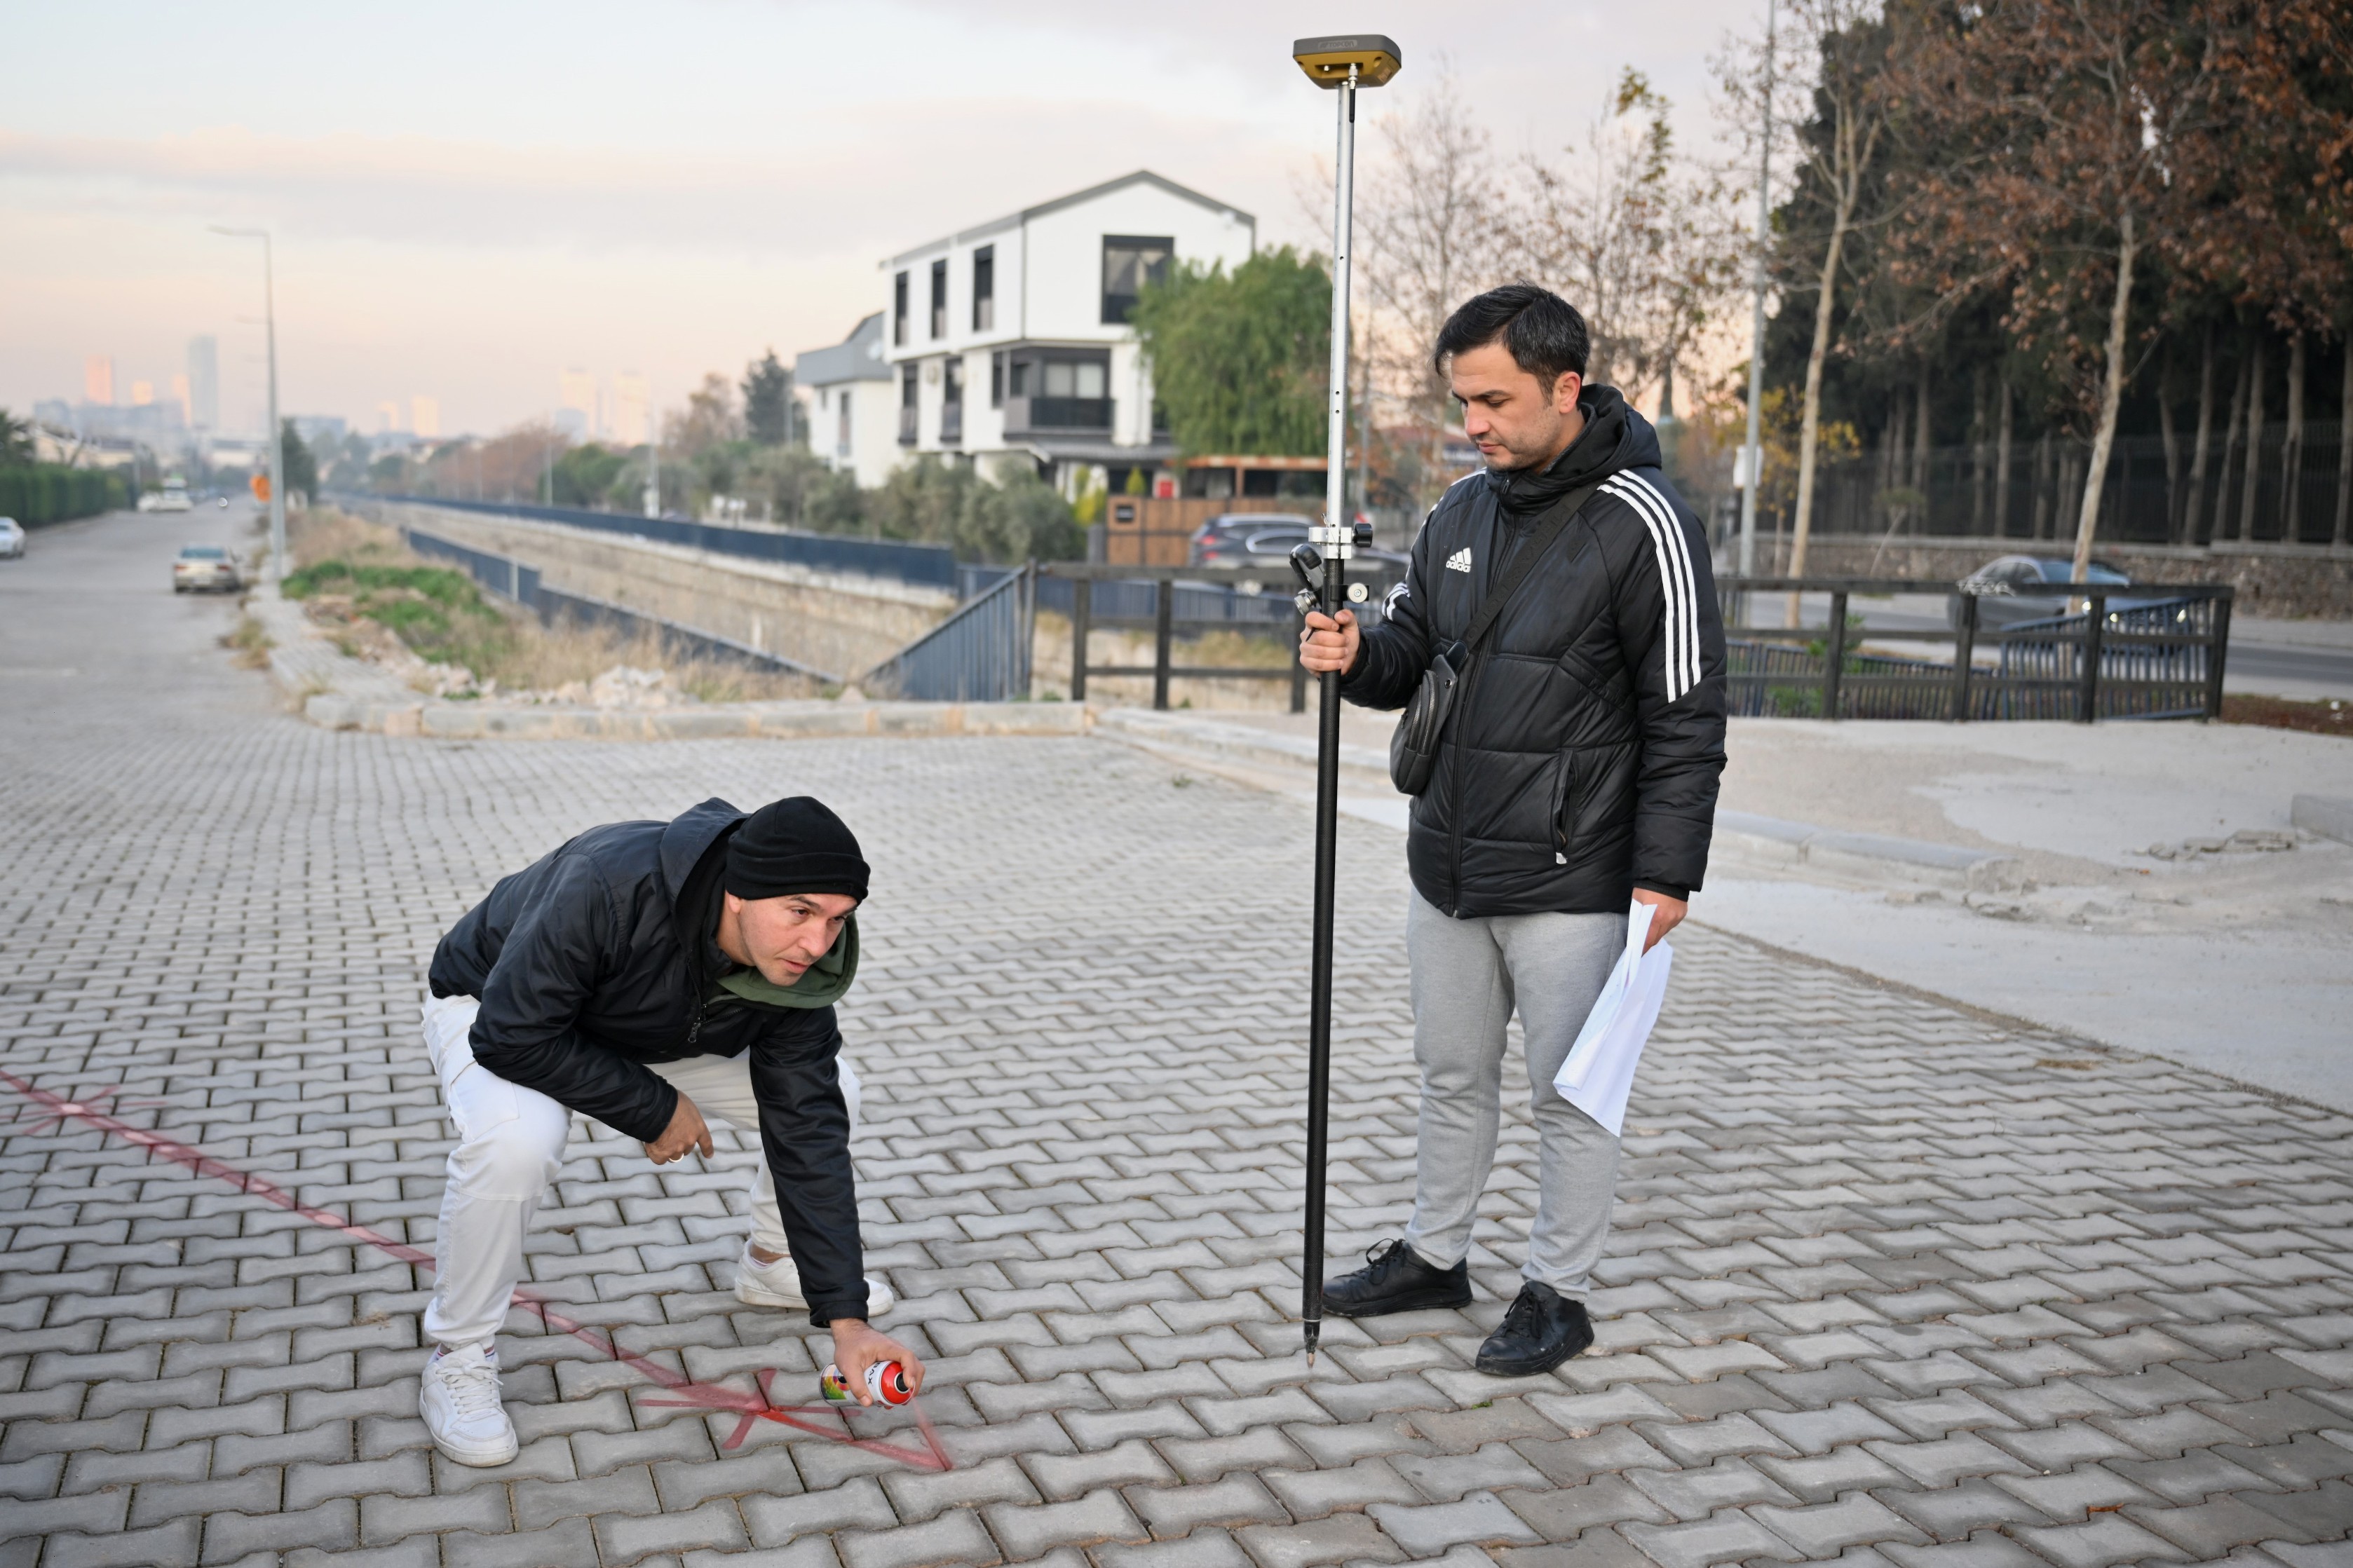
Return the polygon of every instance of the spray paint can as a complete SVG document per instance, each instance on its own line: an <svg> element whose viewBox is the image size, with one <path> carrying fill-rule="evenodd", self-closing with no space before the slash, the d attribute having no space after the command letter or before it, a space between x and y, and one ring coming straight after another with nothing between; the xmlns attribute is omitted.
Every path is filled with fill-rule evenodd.
<svg viewBox="0 0 2353 1568"><path fill-rule="evenodd" d="M864 1384L877 1404L894 1406L906 1405L914 1397L901 1364L895 1362L869 1363ZM828 1364L820 1380L820 1393L827 1403L839 1405L858 1405L858 1397L837 1364Z"/></svg>

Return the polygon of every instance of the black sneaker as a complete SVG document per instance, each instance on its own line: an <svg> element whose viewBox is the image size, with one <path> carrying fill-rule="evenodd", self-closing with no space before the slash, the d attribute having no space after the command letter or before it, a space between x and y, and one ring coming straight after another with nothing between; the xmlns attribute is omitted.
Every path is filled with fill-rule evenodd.
<svg viewBox="0 0 2353 1568"><path fill-rule="evenodd" d="M1419 1310L1461 1307L1473 1300L1465 1261L1447 1270L1426 1264L1403 1239L1366 1250L1368 1266L1327 1282L1324 1290L1324 1307L1335 1315L1351 1318L1370 1317Z"/></svg>
<svg viewBox="0 0 2353 1568"><path fill-rule="evenodd" d="M1498 1329L1483 1342L1474 1363L1479 1372L1502 1376L1526 1376L1548 1372L1590 1346L1596 1336L1583 1302L1564 1297L1541 1282L1525 1282Z"/></svg>

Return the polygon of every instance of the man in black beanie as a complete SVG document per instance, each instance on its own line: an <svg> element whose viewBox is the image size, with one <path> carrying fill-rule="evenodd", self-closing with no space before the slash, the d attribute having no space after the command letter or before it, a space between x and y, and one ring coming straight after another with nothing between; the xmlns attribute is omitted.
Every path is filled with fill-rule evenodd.
<svg viewBox="0 0 2353 1568"><path fill-rule="evenodd" d="M497 1466L516 1457L518 1441L501 1404L494 1339L520 1277L532 1215L556 1178L571 1115L586 1115L638 1140L658 1165L714 1150L704 1112L756 1134L765 1158L751 1188L752 1229L736 1271L736 1295L747 1304L807 1310L812 1326L831 1328L834 1359L862 1399L867 1365L897 1360L920 1387L921 1363L868 1323L894 1303L887 1284L864 1276L849 1148L859 1085L844 1059L833 1004L852 984L859 958L855 910L868 893L869 869L851 830L819 801L800 795L746 813L714 798L669 822L626 822L588 830L495 887L438 943L422 1017L426 1045L457 1132L437 1235L435 1289L422 1328L438 1347L421 1377L420 1410L438 1449L459 1464Z"/></svg>

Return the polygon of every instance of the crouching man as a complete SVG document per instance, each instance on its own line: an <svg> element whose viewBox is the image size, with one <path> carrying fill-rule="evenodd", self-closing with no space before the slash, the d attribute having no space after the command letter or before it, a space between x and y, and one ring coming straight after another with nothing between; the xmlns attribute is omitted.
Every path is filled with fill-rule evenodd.
<svg viewBox="0 0 2353 1568"><path fill-rule="evenodd" d="M859 961L855 910L868 892L869 868L849 827L816 799L795 796L748 815L713 798L670 822L628 822L591 829L496 885L438 944L423 1015L424 1038L457 1133L437 1236L437 1277L423 1331L438 1347L423 1373L419 1408L438 1448L455 1463L494 1467L515 1458L518 1439L501 1406L494 1340L520 1275L531 1218L558 1173L571 1113L582 1113L639 1141L657 1165L713 1151L706 1116L756 1133L765 1159L751 1186L752 1229L737 1268L737 1297L751 1305L807 1310L813 1326L830 1327L835 1357L851 1387L861 1390L868 1363L897 1360L920 1387L917 1359L868 1323L894 1302L887 1285L864 1277L849 1147L859 1086L845 1060L833 1005L850 984Z"/></svg>

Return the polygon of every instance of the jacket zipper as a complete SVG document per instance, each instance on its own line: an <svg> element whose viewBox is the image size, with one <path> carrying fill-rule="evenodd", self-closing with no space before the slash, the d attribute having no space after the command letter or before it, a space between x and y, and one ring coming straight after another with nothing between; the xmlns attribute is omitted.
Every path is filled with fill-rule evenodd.
<svg viewBox="0 0 2353 1568"><path fill-rule="evenodd" d="M1557 783L1551 803L1550 816L1556 840L1556 865L1567 865L1566 851L1569 841L1569 834L1563 816L1567 804L1569 778L1574 765L1573 756L1564 754Z"/></svg>

